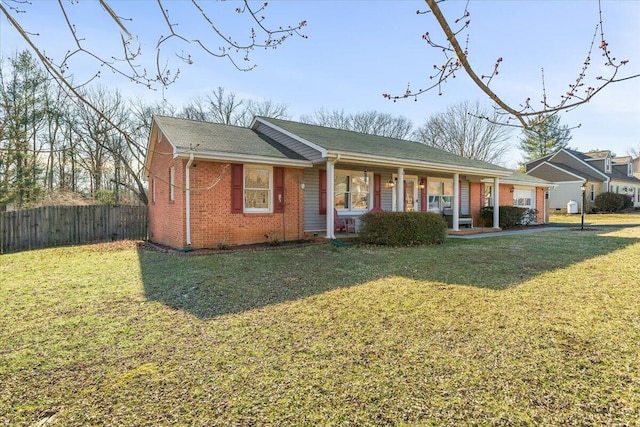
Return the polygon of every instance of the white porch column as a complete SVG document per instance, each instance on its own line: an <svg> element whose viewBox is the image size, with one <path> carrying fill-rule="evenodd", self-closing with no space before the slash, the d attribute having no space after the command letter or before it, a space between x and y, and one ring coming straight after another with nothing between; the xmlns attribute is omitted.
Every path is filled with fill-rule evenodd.
<svg viewBox="0 0 640 427"><path fill-rule="evenodd" d="M404 168L399 168L397 173L397 177L396 194L397 194L396 201L396 212L404 212Z"/></svg>
<svg viewBox="0 0 640 427"><path fill-rule="evenodd" d="M453 230L458 232L459 228L459 195L460 191L459 186L459 174L456 172L453 176L453 199L452 203L453 211L453 217L452 221L453 225Z"/></svg>
<svg viewBox="0 0 640 427"><path fill-rule="evenodd" d="M493 228L499 228L499 207L500 181L498 176L494 180L494 192L493 203L494 201L493 208Z"/></svg>
<svg viewBox="0 0 640 427"><path fill-rule="evenodd" d="M326 204L326 238L335 239L334 214L334 189L335 167L334 167L336 160L327 160L327 168L326 175L327 179Z"/></svg>

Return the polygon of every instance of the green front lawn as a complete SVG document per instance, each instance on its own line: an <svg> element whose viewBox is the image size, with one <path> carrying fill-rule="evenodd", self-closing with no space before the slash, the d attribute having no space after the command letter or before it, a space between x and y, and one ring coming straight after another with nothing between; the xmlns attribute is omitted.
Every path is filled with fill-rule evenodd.
<svg viewBox="0 0 640 427"><path fill-rule="evenodd" d="M204 256L182 256L146 251L127 243L52 249L0 256L0 425L32 425L47 418L51 426L146 425L224 426L235 425L640 425L640 228L576 231L571 229L519 236L447 241L444 245L408 248L309 246L301 248Z"/></svg>

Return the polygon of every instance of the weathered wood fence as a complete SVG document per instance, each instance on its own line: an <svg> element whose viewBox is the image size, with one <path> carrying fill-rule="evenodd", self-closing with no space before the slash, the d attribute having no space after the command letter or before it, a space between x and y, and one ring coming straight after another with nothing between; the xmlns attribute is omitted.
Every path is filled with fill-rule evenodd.
<svg viewBox="0 0 640 427"><path fill-rule="evenodd" d="M128 239L147 239L147 206L127 206L91 205L89 206L50 206L32 209L4 212L0 212L0 254L10 252L64 245Z"/></svg>

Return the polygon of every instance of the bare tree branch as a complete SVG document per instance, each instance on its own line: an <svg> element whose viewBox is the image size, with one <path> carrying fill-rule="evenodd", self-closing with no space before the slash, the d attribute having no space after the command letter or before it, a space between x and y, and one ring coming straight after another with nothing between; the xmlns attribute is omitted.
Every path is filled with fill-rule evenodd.
<svg viewBox="0 0 640 427"><path fill-rule="evenodd" d="M435 43L428 32L423 37L431 47L440 49L445 54L445 62L440 66L434 65L435 73L429 78L436 81L426 88L413 91L408 87L402 95L382 94L385 98L395 101L402 99L417 97L437 87L441 90L441 85L461 69L466 72L477 87L481 90L502 110L503 118L499 123L529 129L554 114L574 109L588 102L609 85L639 77L640 74L622 77L618 77L621 68L629 62L625 60L617 60L611 55L603 28L602 6L599 0L599 21L586 58L574 83L569 84L569 89L561 98L560 102L553 105L548 103L544 79L544 71L542 72L543 90L541 104L543 108L536 108L531 105L531 98L526 99L519 107L512 106L490 88L491 81L499 74L499 67L503 60L500 56L496 61L490 75L478 75L468 60L468 49L462 47L458 39L459 34L470 25L469 12L466 6L462 18L456 19L454 23L462 26L457 30L453 29L439 7L440 0L424 0L445 35L448 45ZM591 64L591 59L596 43L599 28L599 39L597 48L601 50L607 67L611 69L609 76L600 76L596 78L597 84L585 86L586 71ZM517 121L517 125L512 124L513 119Z"/></svg>

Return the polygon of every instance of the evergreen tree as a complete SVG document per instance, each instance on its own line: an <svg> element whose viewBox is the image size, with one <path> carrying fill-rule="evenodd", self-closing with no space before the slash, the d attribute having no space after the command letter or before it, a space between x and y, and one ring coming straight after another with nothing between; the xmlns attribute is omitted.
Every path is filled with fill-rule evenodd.
<svg viewBox="0 0 640 427"><path fill-rule="evenodd" d="M23 51L9 59L8 70L4 70L0 67L0 119L2 141L0 148L3 152L0 161L0 205L12 204L19 208L34 203L40 189L39 180L42 169L38 156L41 149L38 133L46 113L45 98L48 82L46 75L29 51Z"/></svg>
<svg viewBox="0 0 640 427"><path fill-rule="evenodd" d="M520 140L519 148L524 152L525 162L534 160L556 152L566 147L571 138L570 131L567 125L560 125L560 117L557 115L551 115L541 120L529 130L523 129L523 136Z"/></svg>

